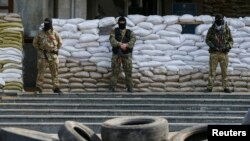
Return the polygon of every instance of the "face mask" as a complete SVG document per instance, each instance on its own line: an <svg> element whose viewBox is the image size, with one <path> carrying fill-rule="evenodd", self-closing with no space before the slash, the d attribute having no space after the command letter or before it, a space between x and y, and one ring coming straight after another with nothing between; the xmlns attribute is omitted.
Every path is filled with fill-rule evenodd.
<svg viewBox="0 0 250 141"><path fill-rule="evenodd" d="M119 28L120 29L125 29L126 27L126 22L120 22L119 24L118 22Z"/></svg>
<svg viewBox="0 0 250 141"><path fill-rule="evenodd" d="M48 21L45 21L44 24L44 31L49 31L47 30L52 29L52 23Z"/></svg>
<svg viewBox="0 0 250 141"><path fill-rule="evenodd" d="M216 20L215 23L217 26L220 26L224 24L224 20L220 19L218 20Z"/></svg>

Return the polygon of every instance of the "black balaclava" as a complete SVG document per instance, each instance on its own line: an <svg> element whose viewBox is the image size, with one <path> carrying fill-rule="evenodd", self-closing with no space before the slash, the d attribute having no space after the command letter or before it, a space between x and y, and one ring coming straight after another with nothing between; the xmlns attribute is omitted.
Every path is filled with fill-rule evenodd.
<svg viewBox="0 0 250 141"><path fill-rule="evenodd" d="M224 16L221 14L217 14L215 17L215 24L218 26L224 25Z"/></svg>
<svg viewBox="0 0 250 141"><path fill-rule="evenodd" d="M119 29L123 29L122 30L126 28L126 21L125 17L120 17L118 20Z"/></svg>
<svg viewBox="0 0 250 141"><path fill-rule="evenodd" d="M50 30L51 28L53 31L52 20L50 18L46 18L44 21L44 26L43 30L46 31Z"/></svg>

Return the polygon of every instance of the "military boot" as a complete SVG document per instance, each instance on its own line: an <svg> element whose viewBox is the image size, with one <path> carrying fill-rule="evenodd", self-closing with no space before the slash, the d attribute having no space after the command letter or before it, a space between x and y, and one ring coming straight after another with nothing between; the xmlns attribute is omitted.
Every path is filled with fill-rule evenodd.
<svg viewBox="0 0 250 141"><path fill-rule="evenodd" d="M40 87L36 87L35 94L41 94L42 93L42 89Z"/></svg>
<svg viewBox="0 0 250 141"><path fill-rule="evenodd" d="M227 93L231 93L232 91L230 89L226 88L224 88L224 92Z"/></svg>
<svg viewBox="0 0 250 141"><path fill-rule="evenodd" d="M128 89L127 87L127 92L132 93L133 93L133 88L129 87Z"/></svg>
<svg viewBox="0 0 250 141"><path fill-rule="evenodd" d="M62 94L62 92L58 87L54 89L53 90L54 93Z"/></svg>

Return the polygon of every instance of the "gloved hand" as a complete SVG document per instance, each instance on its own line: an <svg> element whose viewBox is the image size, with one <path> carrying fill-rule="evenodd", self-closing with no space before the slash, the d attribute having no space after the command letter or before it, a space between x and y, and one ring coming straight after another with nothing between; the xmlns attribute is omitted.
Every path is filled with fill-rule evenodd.
<svg viewBox="0 0 250 141"><path fill-rule="evenodd" d="M225 53L229 52L231 48L228 48L226 47L222 49L222 52L226 52Z"/></svg>

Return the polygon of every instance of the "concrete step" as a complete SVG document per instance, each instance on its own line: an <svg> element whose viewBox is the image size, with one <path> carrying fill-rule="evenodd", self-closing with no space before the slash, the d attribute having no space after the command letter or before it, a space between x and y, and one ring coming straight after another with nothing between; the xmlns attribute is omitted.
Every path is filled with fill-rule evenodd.
<svg viewBox="0 0 250 141"><path fill-rule="evenodd" d="M177 131L197 124L240 124L246 111L248 110L250 103L250 95L241 93L226 94L222 93L170 93L135 93L131 94L125 93L98 93L76 94L64 94L60 95L56 94L42 94L38 95L23 93L23 94L1 95L0 106L0 127L19 127L50 133L56 133L61 125L68 120L78 121L90 127L98 133L100 133L100 125L105 121L112 118L127 116L158 116L166 118L169 123L171 132Z"/></svg>
<svg viewBox="0 0 250 141"><path fill-rule="evenodd" d="M216 111L196 110L135 110L111 109L112 110L106 109L0 109L1 116L2 115L52 115L75 115L80 116L78 115L100 116L104 115L109 116L143 116L147 115L148 116L212 116L223 117L227 116L236 117L243 117L246 112L244 111Z"/></svg>
<svg viewBox="0 0 250 141"><path fill-rule="evenodd" d="M177 98L41 98L19 97L15 98L3 97L2 98L0 102L7 103L31 103L29 102L38 103L75 103L79 104L83 103L88 104L134 104L184 104L188 103L197 104L221 104L219 103L228 104L233 104L250 105L250 99L209 99L187 98L183 99Z"/></svg>
<svg viewBox="0 0 250 141"><path fill-rule="evenodd" d="M0 127L16 127L28 129L39 131L52 134L56 134L61 126L65 123L63 122L50 122L52 123L44 122L21 122L6 122L4 123L0 123ZM198 123L183 123L179 122L181 123L168 123L169 127L169 131L172 132L180 131L182 129L193 126L200 124ZM91 129L95 131L96 133L100 133L100 131L102 123L90 123L80 122L83 124L87 126ZM211 125L240 125L237 123L214 123ZM210 123L205 123L205 122L201 124L212 124Z"/></svg>
<svg viewBox="0 0 250 141"><path fill-rule="evenodd" d="M188 98L210 99L209 98L215 99L219 99L217 98L224 99L250 99L250 97L249 93L238 93L240 92L234 93L229 93L231 94L223 93L214 93L216 92L211 93L193 92L184 92L186 93L180 92L161 92L151 92L135 93L137 92L130 94L132 93L117 93L101 92L103 93L97 92L99 93L95 92L91 93L92 92L88 92L86 93L78 93L80 94L74 93L64 93L59 95L57 94L47 93L43 94L23 93L16 94L15 96L35 98L38 97L43 97L66 98L94 98L92 97L99 98L181 98L179 99Z"/></svg>
<svg viewBox="0 0 250 141"><path fill-rule="evenodd" d="M105 116L107 115L101 116L92 116L86 115L88 116L82 115L0 115L0 123L3 122L63 122L69 120L91 123L94 122L100 123L110 119L120 117L124 117L122 116ZM222 117L212 116L160 116L165 118L171 123L219 123L241 123L243 118L244 117L238 117L226 116Z"/></svg>
<svg viewBox="0 0 250 141"><path fill-rule="evenodd" d="M34 102L28 103L15 103L12 102L8 103L0 103L0 109L26 109L30 108L35 109L122 109L127 110L131 109L138 110L194 110L211 111L209 110L216 111L247 111L249 107L249 105L240 105L240 102L236 105L220 103L220 104L191 104L121 104L85 104L65 103L32 103Z"/></svg>

